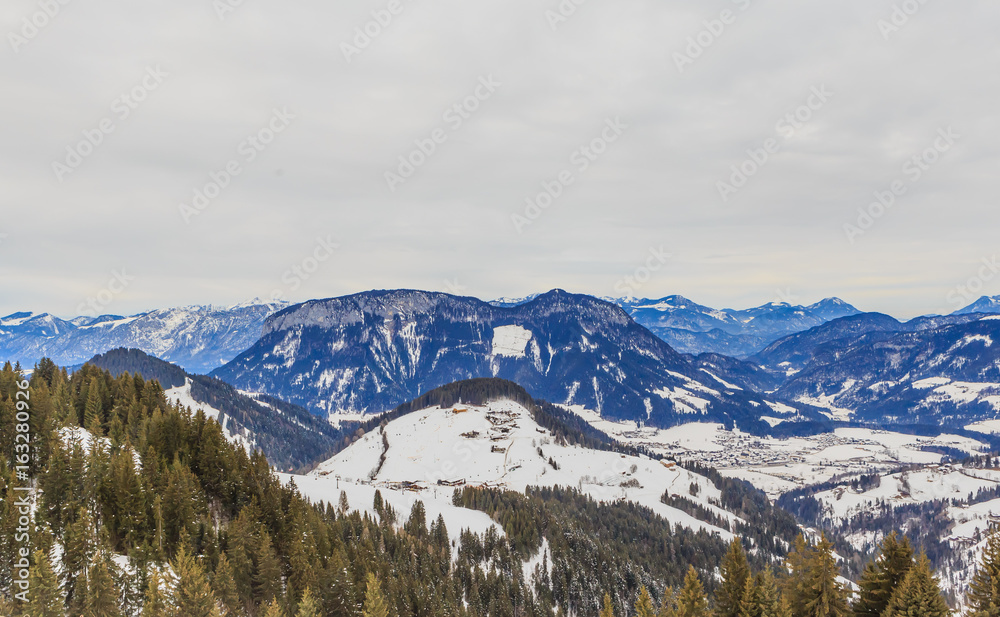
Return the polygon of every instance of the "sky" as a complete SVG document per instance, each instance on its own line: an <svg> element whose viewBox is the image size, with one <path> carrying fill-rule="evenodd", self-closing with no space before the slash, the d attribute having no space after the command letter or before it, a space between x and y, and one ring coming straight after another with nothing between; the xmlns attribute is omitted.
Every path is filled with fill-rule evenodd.
<svg viewBox="0 0 1000 617"><path fill-rule="evenodd" d="M231 304L257 297L300 301L384 288L419 288L490 298L521 296L554 288L603 296L659 297L677 293L709 306L743 308L774 301L809 303L831 296L899 317L950 312L984 295L1000 294L997 194L1000 78L999 5L990 1L846 0L825 3L784 0L548 0L281 2L277 0L6 0L0 7L0 85L0 277L0 314L26 310L72 317L96 301L103 313L122 314L189 304Z"/></svg>

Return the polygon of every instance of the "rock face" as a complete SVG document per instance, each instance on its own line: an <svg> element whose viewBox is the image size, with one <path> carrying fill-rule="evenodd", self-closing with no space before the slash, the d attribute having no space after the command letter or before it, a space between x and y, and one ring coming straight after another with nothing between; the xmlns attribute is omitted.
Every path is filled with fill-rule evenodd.
<svg viewBox="0 0 1000 617"><path fill-rule="evenodd" d="M138 349L164 360L174 363L191 372L204 374L224 364L252 345L260 336L265 318L288 304L254 301L229 307L197 306L157 310L127 317L108 315L95 318L81 317L66 321L47 314L17 313L0 319L0 361L20 362L24 366L31 366L43 357L48 357L58 364L68 366L79 365L96 355L121 347Z"/></svg>
<svg viewBox="0 0 1000 617"><path fill-rule="evenodd" d="M494 306L476 299L429 292L403 290L369 292L346 297L313 301L287 308L268 319L258 343L212 374L245 390L265 392L331 416L382 412L446 383L478 377L500 377L521 384L533 396L558 404L586 406L608 417L664 426L693 421L717 421L764 433L769 426L758 419L761 396L720 381L638 324L620 306L594 298L556 290L514 306Z"/></svg>

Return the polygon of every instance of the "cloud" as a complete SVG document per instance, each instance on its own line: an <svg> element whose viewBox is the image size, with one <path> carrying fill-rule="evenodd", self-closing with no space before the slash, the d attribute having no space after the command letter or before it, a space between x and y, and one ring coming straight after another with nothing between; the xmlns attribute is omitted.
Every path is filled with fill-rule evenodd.
<svg viewBox="0 0 1000 617"><path fill-rule="evenodd" d="M0 189L4 311L35 310L72 315L82 298L102 288L113 270L125 268L137 278L108 310L121 313L177 304L234 302L271 293L289 267L306 259L319 237L333 236L342 248L289 297L298 300L390 287L445 289L450 280L481 297L514 296L555 287L603 295L643 263L650 249L664 247L673 257L641 290L644 295L679 293L711 305L744 306L774 300L775 289L791 289L805 301L837 294L866 308L906 316L949 309L944 297L993 253L999 214L993 196L998 141L995 24L1000 8L984 1L958 7L930 1L886 31L909 2L857 0L817 5L782 0L582 1L565 21L553 20L559 1L286 3L246 0L219 18L217 1L204 0L154 4L73 0L23 43L1 55ZM963 137L853 245L843 229L947 126ZM520 234L510 218L566 169L576 180ZM242 171L187 225L177 210L233 159ZM725 202L717 187L771 138L781 147ZM61 183L52 169L107 117L115 126ZM384 177L438 130L446 137L393 192ZM249 160L240 144L262 133L276 108L294 112L295 120ZM579 171L580 156L613 117L628 123L628 130ZM122 117L113 108L157 65L170 74ZM5 32L20 35L40 5L17 0L0 7ZM826 87L834 95L790 134L778 122L806 104L815 87ZM469 109L483 78L501 85ZM680 71L675 54L698 55ZM360 51L345 58L344 43Z"/></svg>

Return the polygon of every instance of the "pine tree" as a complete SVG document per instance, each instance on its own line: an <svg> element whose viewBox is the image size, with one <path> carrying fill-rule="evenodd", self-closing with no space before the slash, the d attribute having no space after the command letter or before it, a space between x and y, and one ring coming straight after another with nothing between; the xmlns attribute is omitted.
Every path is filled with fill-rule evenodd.
<svg viewBox="0 0 1000 617"><path fill-rule="evenodd" d="M280 597L282 580L281 565L273 548L269 534L261 528L260 535L260 543L256 555L256 569L253 580L254 595L257 603L261 605L266 605Z"/></svg>
<svg viewBox="0 0 1000 617"><path fill-rule="evenodd" d="M804 536L800 535L795 540L792 548L787 555L784 567L786 574L782 581L783 596L793 614L797 616L806 614L806 606L807 582L812 550L806 542Z"/></svg>
<svg viewBox="0 0 1000 617"><path fill-rule="evenodd" d="M389 607L382 591L380 582L377 576L373 573L369 572L367 577L366 586L366 593L363 608L362 617L389 617Z"/></svg>
<svg viewBox="0 0 1000 617"><path fill-rule="evenodd" d="M99 389L98 378L92 378L89 385L88 394L84 410L84 421L83 426L96 437L103 437L102 420L102 403Z"/></svg>
<svg viewBox="0 0 1000 617"><path fill-rule="evenodd" d="M1000 617L1000 531L995 529L990 534L966 599L969 610L968 614L972 617Z"/></svg>
<svg viewBox="0 0 1000 617"><path fill-rule="evenodd" d="M652 599L646 587L642 586L640 589L635 605L635 609L636 617L656 617L656 613Z"/></svg>
<svg viewBox="0 0 1000 617"><path fill-rule="evenodd" d="M167 617L167 600L163 591L162 586L163 580L158 570L153 568L149 575L146 589L141 617Z"/></svg>
<svg viewBox="0 0 1000 617"><path fill-rule="evenodd" d="M227 615L235 616L239 615L241 604L237 590L232 567L225 552L220 557L214 576L212 583L213 591L224 609Z"/></svg>
<svg viewBox="0 0 1000 617"><path fill-rule="evenodd" d="M755 578L756 596L756 600L759 610L760 617L786 617L786 611L779 593L776 581L773 573L769 567Z"/></svg>
<svg viewBox="0 0 1000 617"><path fill-rule="evenodd" d="M683 586L679 594L676 611L677 617L708 617L710 614L707 600L702 583L696 570L691 565L686 575Z"/></svg>
<svg viewBox="0 0 1000 617"><path fill-rule="evenodd" d="M29 617L64 617L64 603L57 579L51 567L50 561L46 553L42 551L36 551L34 555L35 566L31 571L30 589L31 597L27 613Z"/></svg>
<svg viewBox="0 0 1000 617"><path fill-rule="evenodd" d="M93 532L92 523L87 509L80 507L76 514L77 520L67 527L64 538L63 569L63 587L66 592L68 608L72 614L80 614L85 611L87 594L87 582L86 572L92 556L93 548L92 538Z"/></svg>
<svg viewBox="0 0 1000 617"><path fill-rule="evenodd" d="M182 546L173 565L177 580L172 599L172 617L222 617L204 571L195 556L189 554L186 548Z"/></svg>
<svg viewBox="0 0 1000 617"><path fill-rule="evenodd" d="M265 617L285 617L284 611L276 599L272 600L263 616Z"/></svg>
<svg viewBox="0 0 1000 617"><path fill-rule="evenodd" d="M722 577L722 581L715 595L715 613L717 617L739 617L741 602L750 577L750 573L745 552L739 539L735 537L730 543L728 551L723 560L720 568Z"/></svg>
<svg viewBox="0 0 1000 617"><path fill-rule="evenodd" d="M739 606L738 617L762 617L758 590L753 579L748 577L745 583L743 593L740 600Z"/></svg>
<svg viewBox="0 0 1000 617"><path fill-rule="evenodd" d="M657 613L657 617L677 617L676 609L677 599L675 591L668 588L665 592L661 600L661 603Z"/></svg>
<svg viewBox="0 0 1000 617"><path fill-rule="evenodd" d="M603 606L600 613L600 617L615 617L612 601L610 594L606 593L603 599Z"/></svg>
<svg viewBox="0 0 1000 617"><path fill-rule="evenodd" d="M883 617L947 617L950 613L949 607L943 597L937 580L932 573L929 561L925 554L921 554L916 563L909 571L902 584L898 586L891 599Z"/></svg>
<svg viewBox="0 0 1000 617"><path fill-rule="evenodd" d="M88 584L85 617L119 617L121 614L119 610L118 596L110 570L107 557L103 554L97 554L88 574Z"/></svg>
<svg viewBox="0 0 1000 617"><path fill-rule="evenodd" d="M833 556L832 545L824 535L813 551L813 558L810 563L806 581L805 604L805 612L803 617L845 617L849 611L846 600L846 592L838 581L839 569Z"/></svg>
<svg viewBox="0 0 1000 617"><path fill-rule="evenodd" d="M321 610L319 601L313 595L311 589L307 588L303 594L296 613L295 617L321 617Z"/></svg>
<svg viewBox="0 0 1000 617"><path fill-rule="evenodd" d="M880 617L887 607L897 587L902 583L913 564L913 550L905 537L900 541L894 531L884 539L879 557L866 565L858 583L860 589L858 597L852 608L855 617Z"/></svg>

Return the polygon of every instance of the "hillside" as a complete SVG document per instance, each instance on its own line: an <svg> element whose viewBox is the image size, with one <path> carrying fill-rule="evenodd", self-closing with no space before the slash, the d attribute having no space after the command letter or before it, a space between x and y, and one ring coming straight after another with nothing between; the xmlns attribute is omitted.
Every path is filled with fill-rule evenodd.
<svg viewBox="0 0 1000 617"><path fill-rule="evenodd" d="M355 430L356 425L347 422L341 427L335 427L300 407L269 396L244 393L215 378L187 373L183 369L137 350L116 349L90 359L89 364L108 371L115 377L127 373L157 380L165 390L164 394L168 400L196 411L201 410L208 417L219 422L226 437L252 451L260 448L271 464L280 469L289 470L313 463L333 451Z"/></svg>

